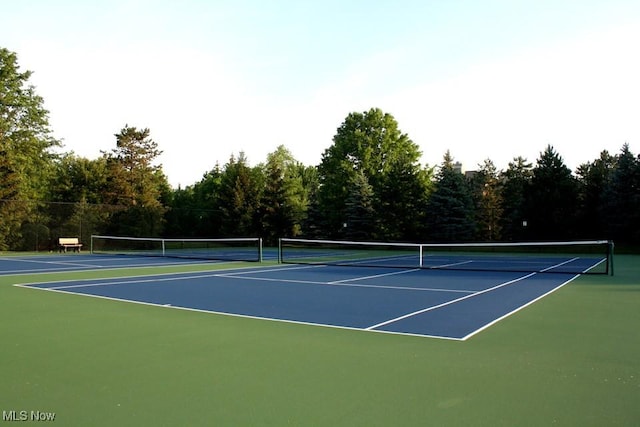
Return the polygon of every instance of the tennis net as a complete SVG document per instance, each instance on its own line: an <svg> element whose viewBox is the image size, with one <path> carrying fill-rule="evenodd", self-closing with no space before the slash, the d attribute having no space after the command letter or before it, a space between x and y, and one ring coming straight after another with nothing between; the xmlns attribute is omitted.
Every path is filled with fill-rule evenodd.
<svg viewBox="0 0 640 427"><path fill-rule="evenodd" d="M91 254L150 256L199 259L208 260L251 261L262 262L262 240L258 238L235 238L201 239L186 238L182 239L164 238L147 238L91 235Z"/></svg>
<svg viewBox="0 0 640 427"><path fill-rule="evenodd" d="M607 240L563 242L433 244L365 242L281 238L279 244L279 259L283 263L381 267L389 267L481 271L499 271L582 274L613 274L613 243Z"/></svg>

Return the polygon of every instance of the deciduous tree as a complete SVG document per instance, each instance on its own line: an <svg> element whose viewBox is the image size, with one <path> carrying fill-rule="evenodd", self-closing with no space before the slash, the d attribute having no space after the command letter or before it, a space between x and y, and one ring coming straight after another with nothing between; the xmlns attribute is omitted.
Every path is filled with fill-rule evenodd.
<svg viewBox="0 0 640 427"><path fill-rule="evenodd" d="M409 139L408 135L401 132L395 119L391 115L374 108L362 113L350 113L339 128L333 139L333 144L324 153L318 169L320 181L318 200L320 210L325 216L324 222L328 228L325 234L329 236L339 236L346 218L347 200L349 196L349 186L356 174L361 173L366 177L374 192L375 207L378 214L382 207L380 195L392 172L415 170L420 154L419 147ZM413 174L410 179L420 179L419 174Z"/></svg>
<svg viewBox="0 0 640 427"><path fill-rule="evenodd" d="M61 144L52 135L48 120L48 112L44 107L44 100L37 94L34 86L28 83L33 72L20 70L16 54L4 48L0 48L0 249L15 248L20 247L21 229L23 225L36 220L34 210L45 194L54 156L51 149Z"/></svg>

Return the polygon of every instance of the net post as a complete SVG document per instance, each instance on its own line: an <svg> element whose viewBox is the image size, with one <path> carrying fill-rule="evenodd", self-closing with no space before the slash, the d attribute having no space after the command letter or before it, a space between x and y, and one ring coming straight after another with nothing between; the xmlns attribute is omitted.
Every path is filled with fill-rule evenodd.
<svg viewBox="0 0 640 427"><path fill-rule="evenodd" d="M90 238L90 254L93 254L93 245L94 235L91 235Z"/></svg>
<svg viewBox="0 0 640 427"><path fill-rule="evenodd" d="M263 240L264 239L260 238L258 240L258 262L262 263L263 261Z"/></svg>
<svg viewBox="0 0 640 427"><path fill-rule="evenodd" d="M165 240L163 239L161 240L162 252L162 256L165 256L166 254L165 244Z"/></svg>
<svg viewBox="0 0 640 427"><path fill-rule="evenodd" d="M423 246L421 243L419 246L419 267L422 268L423 266Z"/></svg>
<svg viewBox="0 0 640 427"><path fill-rule="evenodd" d="M609 263L610 275L614 277L614 243L613 241L609 241L608 246L608 253Z"/></svg>
<svg viewBox="0 0 640 427"><path fill-rule="evenodd" d="M278 264L282 264L282 258L283 260L282 253L282 238L279 238L278 241Z"/></svg>

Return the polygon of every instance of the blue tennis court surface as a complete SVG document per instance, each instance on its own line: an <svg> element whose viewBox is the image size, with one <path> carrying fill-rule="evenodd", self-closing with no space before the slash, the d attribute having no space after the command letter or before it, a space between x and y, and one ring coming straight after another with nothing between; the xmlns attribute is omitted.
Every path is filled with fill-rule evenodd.
<svg viewBox="0 0 640 427"><path fill-rule="evenodd" d="M379 332L464 340L571 281L578 276L556 273L532 273L461 271L308 265L279 265L270 267L258 265L250 268L142 276L112 279L77 280L30 284L26 287L168 307L264 319ZM131 262L130 257L115 257L70 256L61 258L45 256L51 263L48 268L76 270L117 267L118 262ZM167 259L143 258L145 263L167 264ZM0 268L7 266L3 257L0 261ZM31 273L40 265L35 261Z"/></svg>

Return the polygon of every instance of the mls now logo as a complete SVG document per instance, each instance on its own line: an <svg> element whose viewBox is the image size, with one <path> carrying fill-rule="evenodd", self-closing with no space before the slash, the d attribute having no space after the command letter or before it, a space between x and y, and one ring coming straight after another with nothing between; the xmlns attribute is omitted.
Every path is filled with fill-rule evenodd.
<svg viewBox="0 0 640 427"><path fill-rule="evenodd" d="M56 414L51 412L33 411L29 411L23 410L19 411L13 410L3 410L2 415L2 421L54 421Z"/></svg>

